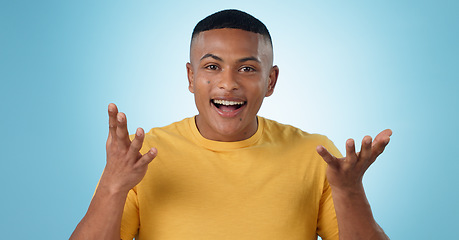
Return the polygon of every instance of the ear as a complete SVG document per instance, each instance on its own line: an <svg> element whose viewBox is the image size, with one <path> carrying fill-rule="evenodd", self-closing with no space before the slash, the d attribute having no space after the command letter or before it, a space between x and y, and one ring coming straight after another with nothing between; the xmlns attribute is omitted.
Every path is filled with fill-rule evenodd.
<svg viewBox="0 0 459 240"><path fill-rule="evenodd" d="M276 85L279 73L279 69L277 66L273 66L271 69L269 76L268 90L267 91L265 95L265 97L268 97L272 95L274 91L274 89Z"/></svg>
<svg viewBox="0 0 459 240"><path fill-rule="evenodd" d="M189 85L188 87L190 92L193 93L194 93L194 74L192 68L191 63L188 62L186 65L187 70L187 74Z"/></svg>

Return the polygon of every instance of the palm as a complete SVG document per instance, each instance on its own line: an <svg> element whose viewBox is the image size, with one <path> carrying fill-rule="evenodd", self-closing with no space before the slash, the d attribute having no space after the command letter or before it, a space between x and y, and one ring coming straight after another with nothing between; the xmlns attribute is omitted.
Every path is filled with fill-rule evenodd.
<svg viewBox="0 0 459 240"><path fill-rule="evenodd" d="M326 172L328 180L332 188L347 189L354 189L361 186L364 173L368 168L384 150L389 142L392 132L390 129L386 129L378 134L375 138L373 142L370 136L365 136L362 141L361 151L357 153L355 151L355 144L353 139L348 139L346 143L346 157L342 158L337 158L329 153L323 146L317 147L317 151L328 165L327 172Z"/></svg>

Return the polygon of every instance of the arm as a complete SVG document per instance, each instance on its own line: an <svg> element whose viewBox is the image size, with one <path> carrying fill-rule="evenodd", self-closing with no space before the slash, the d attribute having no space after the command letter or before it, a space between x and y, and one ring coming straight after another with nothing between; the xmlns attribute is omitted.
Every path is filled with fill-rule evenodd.
<svg viewBox="0 0 459 240"><path fill-rule="evenodd" d="M339 234L341 240L370 239L389 239L384 232L376 222L372 214L371 209L365 194L362 182L363 175L368 168L384 150L389 142L392 131L388 129L378 134L373 142L370 136L365 136L362 142L361 152L356 153L354 141L350 138L346 143L346 158L337 158L332 155L322 146L317 146L317 151L328 164L327 171L327 177L330 184L338 222Z"/></svg>
<svg viewBox="0 0 459 240"><path fill-rule="evenodd" d="M76 228L70 238L71 240L84 239L120 239L120 228L123 211L128 192L139 183L146 173L149 163L156 157L157 151L154 147L147 153L142 156L139 152L142 146L144 138L144 129L138 128L132 142L130 141L127 129L127 124L126 117L123 113L119 113L115 104L110 104L108 108L109 116L109 134L106 147L107 155L107 163L101 178L97 189L86 214Z"/></svg>

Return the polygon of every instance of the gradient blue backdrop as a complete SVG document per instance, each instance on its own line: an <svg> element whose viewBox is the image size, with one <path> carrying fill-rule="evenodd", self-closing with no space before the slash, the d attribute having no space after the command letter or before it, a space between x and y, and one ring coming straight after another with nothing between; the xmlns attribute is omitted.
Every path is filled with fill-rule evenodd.
<svg viewBox="0 0 459 240"><path fill-rule="evenodd" d="M239 8L253 14L267 25L274 40L275 62L280 68L280 76L274 96L266 99L260 115L299 127L306 131L326 134L343 152L345 139L352 137L359 140L366 134L374 135L386 128L393 128L394 135L386 151L366 173L364 182L375 217L392 239L453 239L459 227L458 158L454 149L458 147L459 33L459 5L457 1L238 1L161 1L17 1L1 1L0 9L1 149L0 181L2 185L0 203L1 212L0 229L2 239L67 239L85 212L105 163L105 143L107 132L107 105L113 101L127 114L130 132L140 125L146 129L165 125L197 113L192 94L188 93L185 67L188 57L190 34L195 24L205 16L224 8Z"/></svg>

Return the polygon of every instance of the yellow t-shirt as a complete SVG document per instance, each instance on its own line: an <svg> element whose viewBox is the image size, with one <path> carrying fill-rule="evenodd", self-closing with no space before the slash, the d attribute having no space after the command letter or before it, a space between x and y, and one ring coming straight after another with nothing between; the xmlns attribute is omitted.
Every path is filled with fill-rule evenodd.
<svg viewBox="0 0 459 240"><path fill-rule="evenodd" d="M323 135L309 134L291 126L281 124L258 116L258 131L249 139L236 142L221 142L209 140L201 136L195 124L194 118L189 118L162 128L155 128L146 134L142 154L152 147L158 148L158 155L151 163L144 179L129 192L122 219L121 232L122 239L133 239L136 235L139 240L226 239L249 240L272 239L300 239L305 240L316 239L318 234L324 239L338 239L338 228L330 188L325 176L326 164L316 152L316 145L324 145L331 153L340 156L339 152L330 140Z"/></svg>

